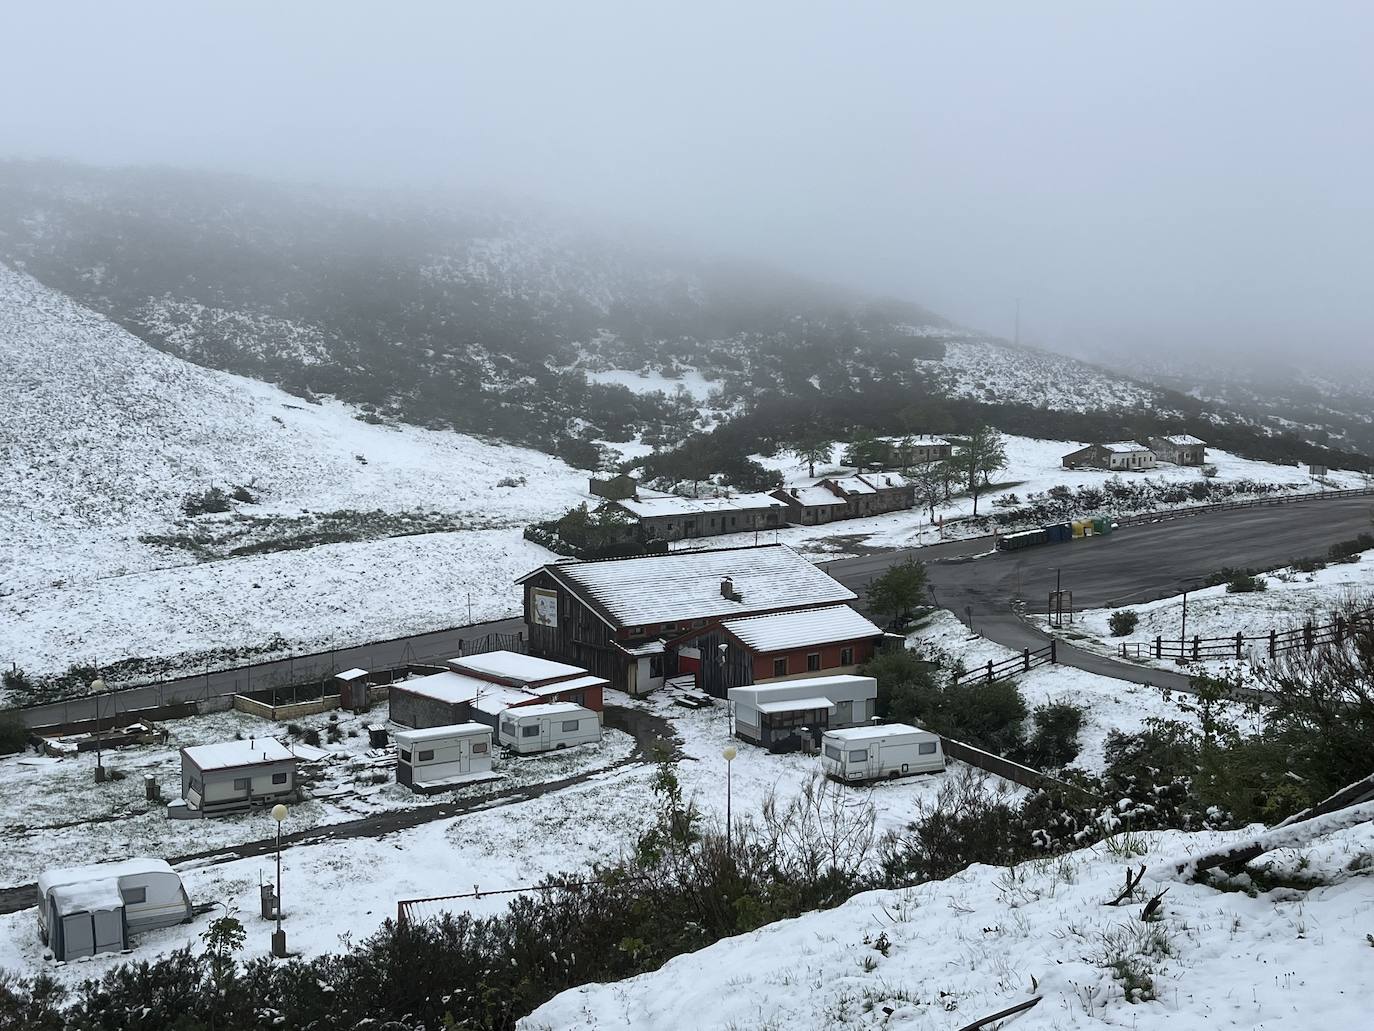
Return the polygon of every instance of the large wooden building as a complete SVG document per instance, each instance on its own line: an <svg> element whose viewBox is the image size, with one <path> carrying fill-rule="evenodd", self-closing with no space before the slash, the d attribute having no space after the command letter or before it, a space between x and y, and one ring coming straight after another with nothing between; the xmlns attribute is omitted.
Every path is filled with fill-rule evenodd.
<svg viewBox="0 0 1374 1031"><path fill-rule="evenodd" d="M672 495L625 498L614 501L614 505L638 521L641 539L666 541L779 528L787 524L787 507L784 502L766 493L749 493L726 497L691 498Z"/></svg>
<svg viewBox="0 0 1374 1031"><path fill-rule="evenodd" d="M723 696L724 688L701 680L708 658L702 634L728 621L775 613L834 608L855 600L855 594L784 545L685 551L615 560L557 562L540 567L521 578L530 654L557 661L577 664L632 695L644 694L661 686L667 677L690 674L704 687ZM819 643L798 639L781 652L810 655ZM859 627L849 657L857 662L869 630ZM844 642L825 641L838 665ZM833 615L824 622L831 629L836 619Z"/></svg>

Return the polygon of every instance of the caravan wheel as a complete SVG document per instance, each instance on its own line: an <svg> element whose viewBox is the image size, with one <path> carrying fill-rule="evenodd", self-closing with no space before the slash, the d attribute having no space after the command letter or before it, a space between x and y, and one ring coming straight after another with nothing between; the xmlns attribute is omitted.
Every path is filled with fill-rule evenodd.
<svg viewBox="0 0 1374 1031"><path fill-rule="evenodd" d="M555 746L555 750L562 750L567 747L566 743L561 742Z"/></svg>
<svg viewBox="0 0 1374 1031"><path fill-rule="evenodd" d="M894 770L888 773L888 780L894 780L898 779L900 775L898 771Z"/></svg>

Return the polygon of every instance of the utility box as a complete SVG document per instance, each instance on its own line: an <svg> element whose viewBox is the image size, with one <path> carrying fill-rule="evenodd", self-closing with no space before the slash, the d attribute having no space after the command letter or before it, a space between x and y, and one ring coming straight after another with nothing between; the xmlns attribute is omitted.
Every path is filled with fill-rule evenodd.
<svg viewBox="0 0 1374 1031"><path fill-rule="evenodd" d="M260 885L260 895L261 917L266 920L275 920L279 903L274 884L269 882Z"/></svg>

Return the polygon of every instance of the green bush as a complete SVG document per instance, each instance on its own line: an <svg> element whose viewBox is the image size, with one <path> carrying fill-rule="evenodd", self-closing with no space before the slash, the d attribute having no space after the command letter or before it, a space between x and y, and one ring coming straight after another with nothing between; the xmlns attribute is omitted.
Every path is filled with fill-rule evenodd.
<svg viewBox="0 0 1374 1031"><path fill-rule="evenodd" d="M1261 592L1267 590L1267 581L1263 578L1246 573L1234 576L1226 585L1226 593L1248 593Z"/></svg>
<svg viewBox="0 0 1374 1031"><path fill-rule="evenodd" d="M1080 752L1079 735L1086 717L1086 710L1069 702L1051 702L1037 707L1031 714L1032 731L1022 750L1020 761L1034 768L1045 770L1054 770L1069 765Z"/></svg>
<svg viewBox="0 0 1374 1031"><path fill-rule="evenodd" d="M1137 627L1139 620L1138 614L1131 610L1120 610L1109 616L1109 628L1112 635L1116 637L1125 637L1132 633Z"/></svg>
<svg viewBox="0 0 1374 1031"><path fill-rule="evenodd" d="M221 488L216 486L212 486L202 493L189 495L182 501L182 512L189 517L193 517L209 513L221 513L230 511L232 507L230 495Z"/></svg>
<svg viewBox="0 0 1374 1031"><path fill-rule="evenodd" d="M25 695L33 690L35 686L32 680L22 668L13 665L12 669L5 670L0 680L4 687L21 695Z"/></svg>
<svg viewBox="0 0 1374 1031"><path fill-rule="evenodd" d="M27 746L29 734L26 726L17 713L0 713L0 754L8 754L21 751Z"/></svg>

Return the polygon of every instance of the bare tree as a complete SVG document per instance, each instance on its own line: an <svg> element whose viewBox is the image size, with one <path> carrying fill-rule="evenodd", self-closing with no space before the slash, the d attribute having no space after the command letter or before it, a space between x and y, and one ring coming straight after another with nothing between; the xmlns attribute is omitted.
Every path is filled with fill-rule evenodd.
<svg viewBox="0 0 1374 1031"><path fill-rule="evenodd" d="M991 482L991 478L994 473L1006 467L1007 461L1004 438L999 432L989 426L980 426L968 437L966 442L956 450L953 460L964 478L968 493L973 501L973 515L977 514L978 499Z"/></svg>

